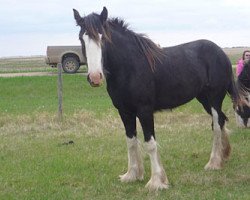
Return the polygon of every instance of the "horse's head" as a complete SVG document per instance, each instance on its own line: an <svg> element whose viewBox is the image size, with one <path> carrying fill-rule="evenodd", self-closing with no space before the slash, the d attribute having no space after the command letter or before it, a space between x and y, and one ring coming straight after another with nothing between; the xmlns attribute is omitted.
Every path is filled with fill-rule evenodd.
<svg viewBox="0 0 250 200"><path fill-rule="evenodd" d="M242 71L238 77L238 81L242 84L244 85L244 87L248 88L249 91L250 87L250 60L245 63Z"/></svg>
<svg viewBox="0 0 250 200"><path fill-rule="evenodd" d="M88 80L92 87L93 86L100 86L104 77L103 71L102 54L102 38L104 34L106 34L104 29L104 25L107 20L108 14L106 7L104 7L103 10L100 15L93 13L87 16L83 17L81 17L78 11L74 9L73 8L74 13L74 17L78 26L82 27L79 34L79 38L81 42L84 56L87 58L88 74Z"/></svg>
<svg viewBox="0 0 250 200"><path fill-rule="evenodd" d="M247 60L245 63L244 67L248 73L249 71L250 73L250 60Z"/></svg>
<svg viewBox="0 0 250 200"><path fill-rule="evenodd" d="M247 75L248 73L248 77L250 77L250 60L248 60L244 66L243 70ZM249 80L250 80L250 79L249 78Z"/></svg>

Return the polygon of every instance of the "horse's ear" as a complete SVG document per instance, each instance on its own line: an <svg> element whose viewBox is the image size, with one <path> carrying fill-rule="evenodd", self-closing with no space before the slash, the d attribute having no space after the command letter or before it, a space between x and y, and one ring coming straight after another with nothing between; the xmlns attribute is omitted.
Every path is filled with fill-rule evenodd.
<svg viewBox="0 0 250 200"><path fill-rule="evenodd" d="M79 25L82 18L81 17L78 11L74 9L73 8L74 16L74 17L76 21L77 25Z"/></svg>
<svg viewBox="0 0 250 200"><path fill-rule="evenodd" d="M102 24L107 20L108 16L108 11L106 7L103 7L103 9L100 15L100 19L102 23Z"/></svg>

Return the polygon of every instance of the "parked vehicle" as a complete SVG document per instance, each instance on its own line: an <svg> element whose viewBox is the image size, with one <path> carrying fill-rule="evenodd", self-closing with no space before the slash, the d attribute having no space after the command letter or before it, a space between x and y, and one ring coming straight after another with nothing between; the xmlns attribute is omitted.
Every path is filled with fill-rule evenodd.
<svg viewBox="0 0 250 200"><path fill-rule="evenodd" d="M81 46L47 46L47 50L46 54L47 54L45 61L47 62L45 63L49 65L52 67L56 67L58 63L62 63L62 67L65 72L68 73L76 73L80 66L86 64L86 59L87 58L83 57Z"/></svg>

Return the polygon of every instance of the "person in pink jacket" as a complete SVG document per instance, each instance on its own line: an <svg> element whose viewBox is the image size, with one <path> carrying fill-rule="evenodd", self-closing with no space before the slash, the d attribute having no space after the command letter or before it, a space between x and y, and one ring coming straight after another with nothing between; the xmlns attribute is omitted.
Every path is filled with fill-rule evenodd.
<svg viewBox="0 0 250 200"><path fill-rule="evenodd" d="M247 51L244 51L241 59L239 60L238 60L236 68L236 75L239 76L243 69L245 63L249 60L250 60L250 50L245 50Z"/></svg>

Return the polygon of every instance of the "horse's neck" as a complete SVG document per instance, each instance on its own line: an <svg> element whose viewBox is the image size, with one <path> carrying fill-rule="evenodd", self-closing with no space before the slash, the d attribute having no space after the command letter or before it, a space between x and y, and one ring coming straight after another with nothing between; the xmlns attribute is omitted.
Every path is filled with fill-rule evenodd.
<svg viewBox="0 0 250 200"><path fill-rule="evenodd" d="M128 53L126 49L128 49L128 45L132 47L133 46L132 41L130 44L126 39L126 43L125 41L121 34L116 32L113 32L111 35L112 42L106 42L105 44L104 62L104 68L108 70L109 71L110 69L113 73L117 73L127 67L125 63L129 62L130 58L129 59Z"/></svg>

